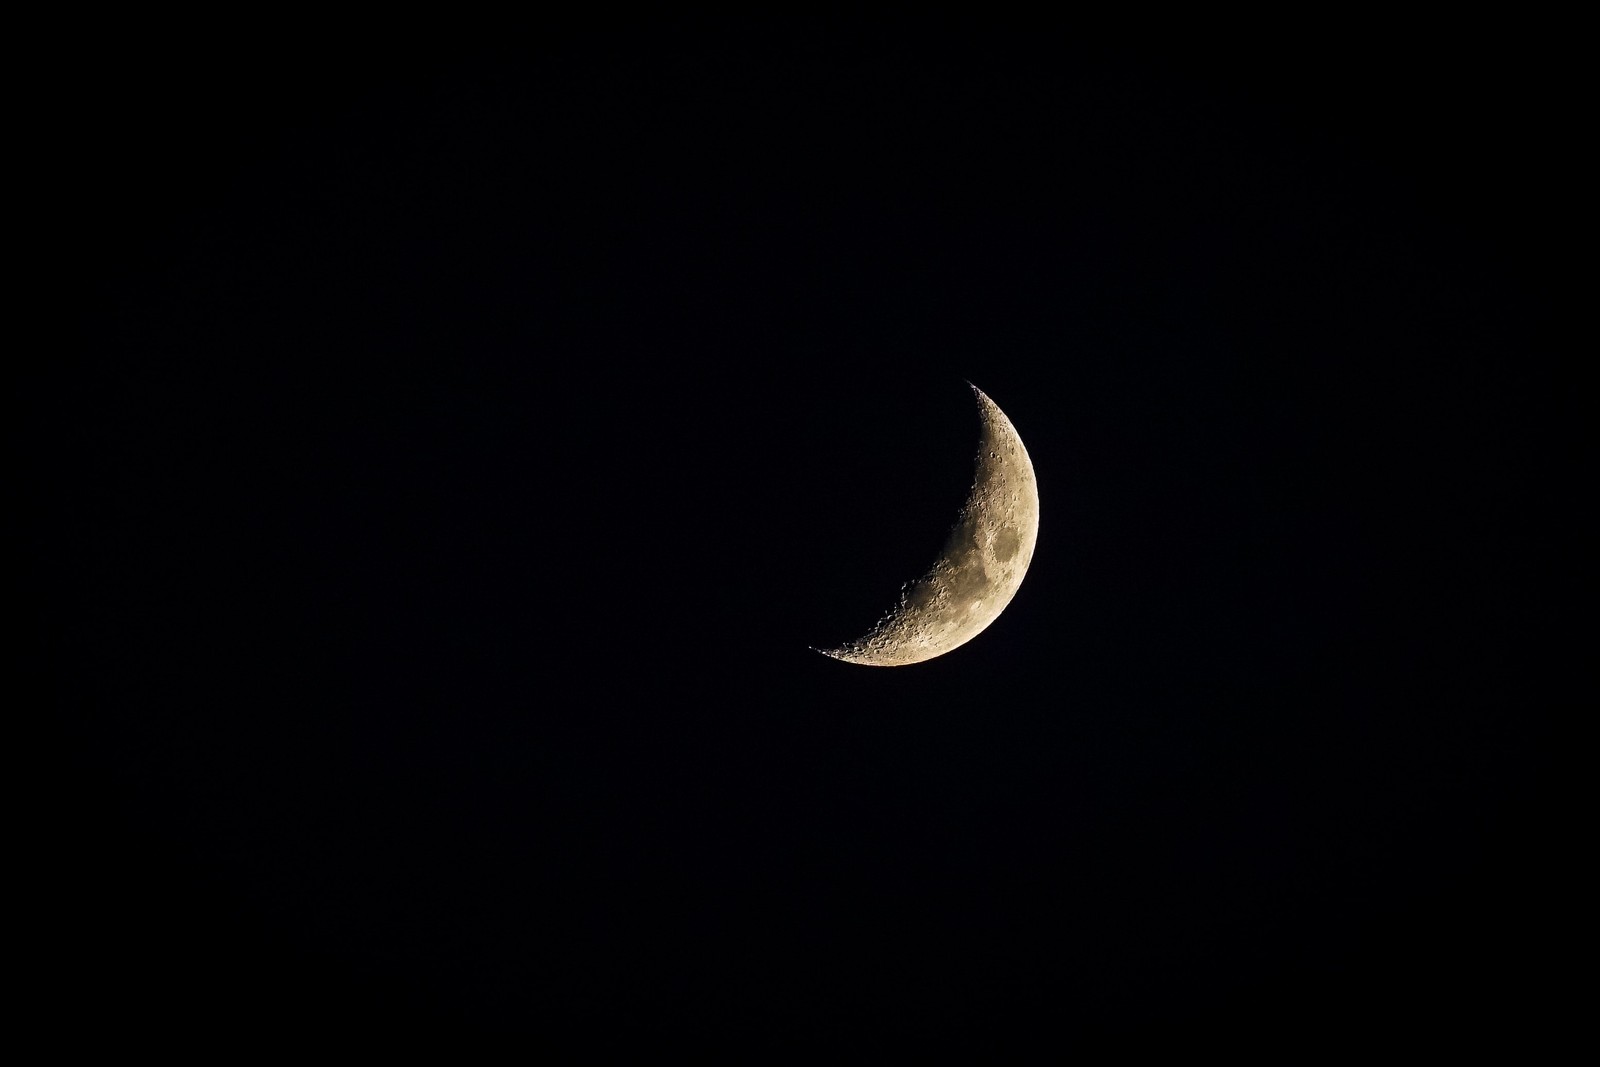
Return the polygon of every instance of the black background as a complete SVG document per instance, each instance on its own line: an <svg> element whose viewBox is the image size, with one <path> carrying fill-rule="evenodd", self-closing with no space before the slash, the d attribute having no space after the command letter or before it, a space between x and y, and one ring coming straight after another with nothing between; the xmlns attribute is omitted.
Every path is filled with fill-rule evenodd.
<svg viewBox="0 0 1600 1067"><path fill-rule="evenodd" d="M40 667L63 729L63 770L44 800L51 998L90 1032L403 1033L432 1024L555 1040L941 1041L1291 1035L1298 1048L1383 1033L1476 1040L1539 1033L1564 1010L1548 964L1565 950L1547 781L1556 684L1537 661L1551 639L1550 462L1572 433L1550 402L1568 71L1551 39L1489 27L1454 38L1322 27L1205 33L1172 48L1055 27L826 27L804 24L557 26L443 39L277 29L124 27L82 47L62 80L61 232L77 295L67 352L42 355L27 382L22 451L31 462ZM1030 575L1006 614L969 646L909 670L852 668L808 650L858 636L933 557L966 489L977 421L963 378L983 388L1015 422L1039 472L1043 520Z"/></svg>

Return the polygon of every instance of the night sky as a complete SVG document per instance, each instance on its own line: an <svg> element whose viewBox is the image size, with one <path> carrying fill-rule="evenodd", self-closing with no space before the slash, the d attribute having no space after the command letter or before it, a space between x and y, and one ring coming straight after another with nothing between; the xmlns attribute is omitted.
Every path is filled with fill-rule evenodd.
<svg viewBox="0 0 1600 1067"><path fill-rule="evenodd" d="M913 1042L1269 1040L1300 1050L1397 1031L1419 1041L1536 1034L1559 1009L1546 963L1565 943L1548 791L1554 682L1536 663L1549 646L1551 462L1573 432L1548 403L1555 339L1545 258L1559 220L1562 62L1486 30L1470 40L1284 34L1272 48L1148 48L1049 31L749 25L543 28L539 33L430 41L231 33L196 51L149 27L87 46L61 92L77 120L60 190L76 293L66 348L31 361L23 395L36 669L47 683L63 769L42 800L51 987L82 1033L406 1033L421 1026L593 1043L730 1041L892 1050ZM935 556L969 486L979 424L966 379L1008 413L1037 466L1043 519L1032 568L1010 608L972 643L919 667L869 670L810 652L860 636Z"/></svg>

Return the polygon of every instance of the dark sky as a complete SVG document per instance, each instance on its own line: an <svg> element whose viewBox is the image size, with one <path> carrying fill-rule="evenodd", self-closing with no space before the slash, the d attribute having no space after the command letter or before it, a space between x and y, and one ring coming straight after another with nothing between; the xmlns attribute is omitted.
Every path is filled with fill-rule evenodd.
<svg viewBox="0 0 1600 1067"><path fill-rule="evenodd" d="M1546 781L1554 682L1534 664L1549 636L1548 459L1570 432L1547 405L1554 338L1547 277L1563 136L1560 56L1486 30L1464 40L1286 34L1271 48L1148 49L1049 31L763 29L666 26L416 43L244 33L192 52L152 29L85 49L63 189L81 295L69 352L40 362L26 387L40 655L64 730L65 775L43 806L63 1002L88 1025L155 1034L199 1020L229 1034L454 1025L545 1039L838 1041L1180 1039L1521 1034L1555 1009L1542 961L1561 939ZM1009 610L969 646L917 668L865 670L808 651L858 636L936 553L970 478L978 421L963 378L983 388L1014 421L1037 466L1043 521L1032 569Z"/></svg>

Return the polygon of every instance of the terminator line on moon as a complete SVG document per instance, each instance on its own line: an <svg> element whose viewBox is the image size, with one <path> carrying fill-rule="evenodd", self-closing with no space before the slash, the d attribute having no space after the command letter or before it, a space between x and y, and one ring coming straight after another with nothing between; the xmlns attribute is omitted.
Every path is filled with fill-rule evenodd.
<svg viewBox="0 0 1600 1067"><path fill-rule="evenodd" d="M965 644L992 624L1014 597L1032 559L1040 520L1037 484L1032 463L1013 425L995 403L975 386L971 386L979 407L982 429L973 486L944 548L925 576L903 587L898 603L860 639L835 649L818 651L845 662L871 666L901 666L924 662Z"/></svg>

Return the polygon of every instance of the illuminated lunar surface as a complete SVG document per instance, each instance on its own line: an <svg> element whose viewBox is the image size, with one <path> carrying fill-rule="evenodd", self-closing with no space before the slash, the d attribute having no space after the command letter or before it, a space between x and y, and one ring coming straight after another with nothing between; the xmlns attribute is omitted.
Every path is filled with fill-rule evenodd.
<svg viewBox="0 0 1600 1067"><path fill-rule="evenodd" d="M973 486L942 552L925 575L903 587L898 603L860 639L838 648L818 651L845 662L871 666L902 666L926 661L960 647L990 626L1014 597L1027 571L1035 549L1039 520L1039 502L1035 473L1026 449L1008 418L982 391L972 386L983 423Z"/></svg>

